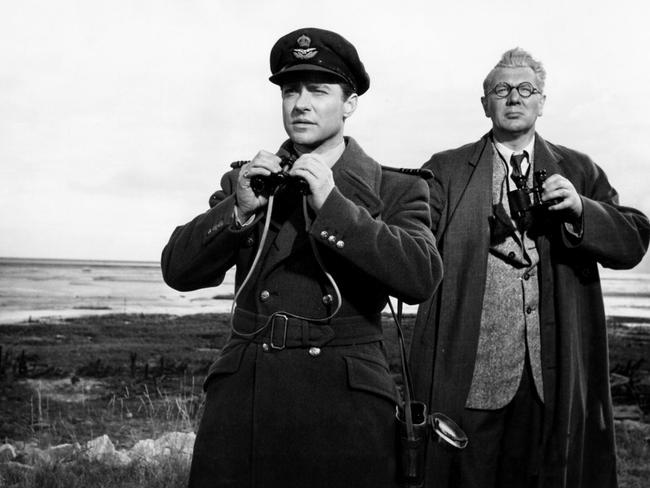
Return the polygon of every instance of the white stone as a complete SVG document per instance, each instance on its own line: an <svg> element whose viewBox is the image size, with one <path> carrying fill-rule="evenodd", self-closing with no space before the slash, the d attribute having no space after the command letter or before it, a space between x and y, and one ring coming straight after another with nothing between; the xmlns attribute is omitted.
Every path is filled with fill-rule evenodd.
<svg viewBox="0 0 650 488"><path fill-rule="evenodd" d="M156 449L155 442L151 439L145 439L139 441L133 446L129 452L130 455L133 460L136 460L148 462L152 461L157 454Z"/></svg>
<svg viewBox="0 0 650 488"><path fill-rule="evenodd" d="M4 462L13 461L17 456L16 450L14 446L10 444L4 444L0 446L0 462Z"/></svg>
<svg viewBox="0 0 650 488"><path fill-rule="evenodd" d="M54 463L55 462L66 460L70 460L80 450L80 446L77 442L76 444L63 444L51 447L46 451Z"/></svg>
<svg viewBox="0 0 650 488"><path fill-rule="evenodd" d="M86 457L92 460L102 461L109 457L111 457L116 451L114 446L108 435L104 435L91 440L86 443Z"/></svg>
<svg viewBox="0 0 650 488"><path fill-rule="evenodd" d="M87 442L85 455L89 459L98 461L109 465L118 466L123 466L129 464L131 460L127 453L123 451L117 451L107 434L91 440Z"/></svg>
<svg viewBox="0 0 650 488"><path fill-rule="evenodd" d="M37 447L29 445L25 447L23 452L25 461L29 464L33 465L36 464L47 464L51 462L51 458L49 454L45 451Z"/></svg>
<svg viewBox="0 0 650 488"><path fill-rule="evenodd" d="M169 456L180 456L189 460L192 455L194 442L196 437L194 433L172 432L163 435L159 438L155 440L149 439L138 441L129 452L132 459L142 462L152 463L162 461Z"/></svg>
<svg viewBox="0 0 650 488"><path fill-rule="evenodd" d="M191 457L193 450L194 443L196 435L193 433L174 432L165 434L156 440L155 443L157 445L160 455L182 455L185 457Z"/></svg>

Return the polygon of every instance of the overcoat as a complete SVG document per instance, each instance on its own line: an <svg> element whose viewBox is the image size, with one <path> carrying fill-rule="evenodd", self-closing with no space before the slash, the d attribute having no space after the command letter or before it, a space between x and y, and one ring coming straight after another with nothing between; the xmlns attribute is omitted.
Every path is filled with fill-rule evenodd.
<svg viewBox="0 0 650 488"><path fill-rule="evenodd" d="M412 304L428 299L441 279L441 262L430 227L428 186L421 177L385 170L365 153L353 139L346 137L346 149L332 169L335 187L319 211L306 224L301 206L278 195L259 262L238 297L232 336L210 369L206 383L206 405L195 443L190 485L199 487L332 487L336 486L373 487L395 486L395 425L396 385L388 369L379 316L390 294ZM237 289L250 269L264 232L264 217L239 229L233 218L238 168L223 176L220 190L214 196L215 207L175 230L161 256L164 280L179 291L219 285L228 269L235 265ZM265 318L278 311L315 318L327 317L335 307L338 293L323 271L330 273L341 294L341 307L336 318L319 324L279 317L268 325ZM312 237L324 266L321 270L308 237ZM300 327L305 330L299 338L292 337Z"/></svg>
<svg viewBox="0 0 650 488"><path fill-rule="evenodd" d="M582 239L571 240L559 221L548 218L535 238L539 255L540 325L544 396L543 450L540 463L540 487L616 487L616 475L612 408L609 386L607 331L597 264L614 269L631 268L640 261L647 249L650 227L647 217L637 210L619 205L617 193L610 185L604 172L584 154L547 142L536 133L534 151L534 170L545 169L548 176L557 173L569 179L581 196L584 210ZM477 142L436 154L424 165L437 175L432 192L432 220L445 271L444 279L434 296L419 307L411 349L410 359L417 395L429 402L431 409L459 419L470 388L477 349L483 296L485 289L489 233L488 219L492 211L492 169L493 147L489 133ZM448 476L454 453L433 443L428 453L428 486L439 488L450 486Z"/></svg>

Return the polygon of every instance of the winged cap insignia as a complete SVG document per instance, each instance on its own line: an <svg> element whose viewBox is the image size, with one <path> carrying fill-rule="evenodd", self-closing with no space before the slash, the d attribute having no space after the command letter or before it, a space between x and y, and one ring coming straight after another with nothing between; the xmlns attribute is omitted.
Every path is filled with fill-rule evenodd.
<svg viewBox="0 0 650 488"><path fill-rule="evenodd" d="M319 51L315 48L310 48L311 40L309 37L303 34L296 41L299 47L300 48L294 48L292 51L295 58L303 60L313 58Z"/></svg>

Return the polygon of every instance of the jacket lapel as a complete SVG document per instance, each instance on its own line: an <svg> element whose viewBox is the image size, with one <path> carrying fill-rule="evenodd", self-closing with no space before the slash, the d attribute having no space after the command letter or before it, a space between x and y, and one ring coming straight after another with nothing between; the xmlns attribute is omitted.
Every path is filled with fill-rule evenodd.
<svg viewBox="0 0 650 488"><path fill-rule="evenodd" d="M491 205L491 185L484 183L492 180L492 164L491 159L493 155L490 142L489 132L476 143L469 154L469 158L465 161L459 161L458 167L451 177L454 183L448 185L449 194L448 199L449 203L446 218L438 230L437 238L440 242L462 201L466 198L476 201L477 205L475 208L479 211L484 207L483 203L487 202ZM466 195L468 188L473 181L481 183L473 186L471 193Z"/></svg>
<svg viewBox="0 0 650 488"><path fill-rule="evenodd" d="M542 170L546 170L546 177L556 173L560 174L564 176L564 172L561 166L561 156L554 151L546 142L546 141L537 134L535 135L534 156L534 171Z"/></svg>
<svg viewBox="0 0 650 488"><path fill-rule="evenodd" d="M332 168L333 175L336 188L347 198L351 200L356 204L367 209L370 214L375 217L380 215L383 205L379 195L381 180L381 168L379 164L364 153L354 139L346 137L346 149ZM269 271L292 254L298 251L309 242L306 235L302 238L304 223L302 206L301 202L284 222L272 222L268 237L270 244L265 252L267 256L265 268ZM286 147L286 142L282 147Z"/></svg>

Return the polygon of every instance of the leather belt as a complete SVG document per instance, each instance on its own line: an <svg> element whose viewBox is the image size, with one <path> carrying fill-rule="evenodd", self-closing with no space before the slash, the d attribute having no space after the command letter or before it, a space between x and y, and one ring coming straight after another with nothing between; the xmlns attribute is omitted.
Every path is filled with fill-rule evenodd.
<svg viewBox="0 0 650 488"><path fill-rule="evenodd" d="M234 327L233 336L246 339L256 343L267 343L272 348L278 350L289 348L321 347L325 345L337 346L367 343L382 340L383 336L382 331L380 314L368 317L364 316L354 316L330 319L327 323L319 323L297 318L283 313L276 313L271 316L264 316L240 309L236 309L233 321ZM248 335L260 329L252 338Z"/></svg>

